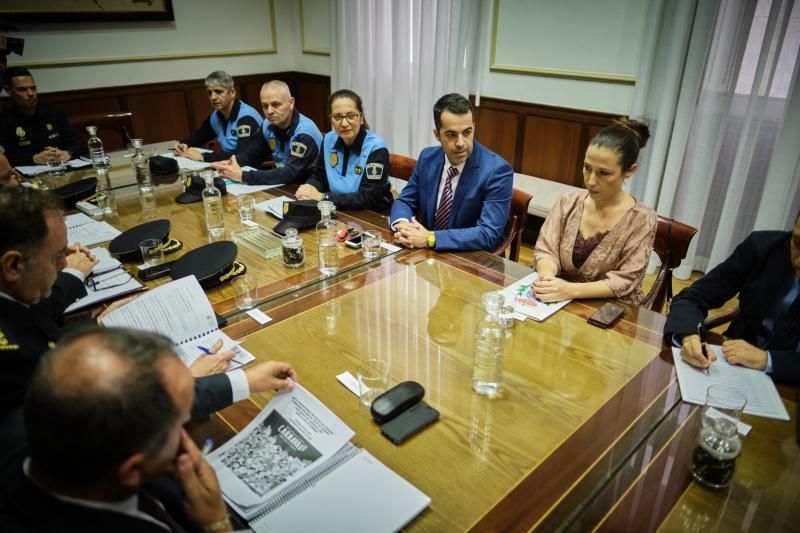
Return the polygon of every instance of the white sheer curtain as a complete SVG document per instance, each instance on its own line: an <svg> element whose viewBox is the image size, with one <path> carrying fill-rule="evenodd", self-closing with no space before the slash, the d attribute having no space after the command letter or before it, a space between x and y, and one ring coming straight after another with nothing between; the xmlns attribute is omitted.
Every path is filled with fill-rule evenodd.
<svg viewBox="0 0 800 533"><path fill-rule="evenodd" d="M653 144L644 152L638 177L630 183L631 192L659 212L700 228L678 277L688 278L692 269L706 271L725 259L752 229L785 229L791 227L799 207L800 155L799 145L800 91L797 84L800 37L800 5L789 0L705 1L688 0L684 2L653 2L648 21L650 40L645 44L632 114L647 119L653 132Z"/></svg>
<svg viewBox="0 0 800 533"><path fill-rule="evenodd" d="M484 24L478 24L482 16L486 16L489 2L482 3L478 0L336 0L332 24L331 77L332 91L342 88L351 88L363 98L366 117L372 130L385 139L391 151L416 157L421 149L434 143L432 111L433 104L443 94L457 92L467 95L476 90L476 76L483 58Z"/></svg>

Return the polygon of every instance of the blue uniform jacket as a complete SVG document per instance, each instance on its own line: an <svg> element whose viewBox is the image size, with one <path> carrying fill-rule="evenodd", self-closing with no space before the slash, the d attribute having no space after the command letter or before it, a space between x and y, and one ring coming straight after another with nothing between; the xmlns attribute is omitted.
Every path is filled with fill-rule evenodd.
<svg viewBox="0 0 800 533"><path fill-rule="evenodd" d="M472 152L465 165L455 191L448 229L435 231L435 250L440 251L479 250L493 251L502 242L504 229L509 217L513 183L513 168L502 158L474 141ZM445 161L444 152L440 146L425 148L421 153L408 183L392 206L390 218L392 226L396 220L403 218L410 220L412 216L417 216L420 223L428 229L433 229L440 181Z"/></svg>
<svg viewBox="0 0 800 533"><path fill-rule="evenodd" d="M243 182L247 184L275 185L276 184L303 183L313 168L319 152L322 135L315 123L295 110L289 127L283 131L265 120L262 125L259 142L253 143L243 152L236 156L240 165L258 168L264 161L272 160L275 164L276 169L248 171L243 172Z"/></svg>
<svg viewBox="0 0 800 533"><path fill-rule="evenodd" d="M219 142L221 152L203 153L203 160L207 162L227 160L233 155L245 150L248 144L257 140L263 119L256 109L237 98L232 107L227 121L220 111L213 112L204 122L200 129L180 142L191 146L200 147L215 139Z"/></svg>
<svg viewBox="0 0 800 533"><path fill-rule="evenodd" d="M369 209L381 212L387 212L393 201L389 180L390 170L389 152L386 143L372 131L362 128L348 149L336 133L332 131L326 134L322 144L322 148L314 170L307 183L313 186L320 192L329 192L330 199L340 210L356 210Z"/></svg>

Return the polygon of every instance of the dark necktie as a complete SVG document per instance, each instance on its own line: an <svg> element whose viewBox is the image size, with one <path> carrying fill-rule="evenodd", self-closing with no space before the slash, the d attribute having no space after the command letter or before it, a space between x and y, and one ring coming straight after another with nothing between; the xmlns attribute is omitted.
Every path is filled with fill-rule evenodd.
<svg viewBox="0 0 800 533"><path fill-rule="evenodd" d="M436 213L435 220L434 229L441 230L447 228L452 208L453 201L452 178L458 174L459 170L455 166L450 166L447 172L447 176L442 193L438 208Z"/></svg>
<svg viewBox="0 0 800 533"><path fill-rule="evenodd" d="M182 533L186 530L180 526L161 506L154 498L143 492L140 492L138 496L138 509L142 512L149 515L170 528L171 531Z"/></svg>
<svg viewBox="0 0 800 533"><path fill-rule="evenodd" d="M776 324L768 347L772 350L788 350L795 351L800 341L800 294L789 307L785 313Z"/></svg>

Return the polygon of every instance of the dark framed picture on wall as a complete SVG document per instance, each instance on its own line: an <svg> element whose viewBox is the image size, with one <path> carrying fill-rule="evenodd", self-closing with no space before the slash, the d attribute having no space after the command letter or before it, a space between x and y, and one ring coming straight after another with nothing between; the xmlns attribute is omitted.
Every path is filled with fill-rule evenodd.
<svg viewBox="0 0 800 533"><path fill-rule="evenodd" d="M0 4L0 16L10 21L20 23L51 22L143 21L165 21L174 20L172 0L41 0L34 2L30 0L3 0Z"/></svg>

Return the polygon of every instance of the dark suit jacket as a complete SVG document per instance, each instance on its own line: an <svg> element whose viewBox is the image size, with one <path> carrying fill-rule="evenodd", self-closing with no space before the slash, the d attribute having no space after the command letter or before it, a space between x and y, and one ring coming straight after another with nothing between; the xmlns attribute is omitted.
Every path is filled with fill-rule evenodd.
<svg viewBox="0 0 800 533"><path fill-rule="evenodd" d="M507 162L475 141L470 155L458 180L447 230L435 230L435 250L440 251L463 250L483 250L492 251L502 242L504 229L509 217L513 183L513 169ZM429 230L433 230L440 181L444 166L445 156L441 146L426 148L422 151L408 183L392 206L390 220L394 223L397 219L418 216L419 222Z"/></svg>
<svg viewBox="0 0 800 533"><path fill-rule="evenodd" d="M0 486L0 529L5 532L99 532L132 533L143 532L164 533L164 529L151 522L110 511L92 509L75 505L56 499L40 489L25 476L20 461L3 471L3 482Z"/></svg>
<svg viewBox="0 0 800 533"><path fill-rule="evenodd" d="M5 298L0 298L0 356L2 360L2 370L0 374L0 418L22 405L28 384L41 357L62 335L64 310L78 298L86 294L84 285L72 275L61 273L54 286L51 296L35 305L28 307ZM192 409L192 419L201 419L231 404L232 392L230 381L223 373L195 380L195 399Z"/></svg>
<svg viewBox="0 0 800 533"><path fill-rule="evenodd" d="M790 248L791 233L775 231L755 231L738 246L730 257L675 297L671 304L664 331L668 343L674 334L686 334L694 332L697 324L706 318L708 310L718 308L738 293L740 313L731 323L725 335L731 338L742 339L754 345L763 321L775 305L789 290L796 272L791 263ZM800 353L793 351L770 351L772 362L772 376L777 381L800 382Z"/></svg>

